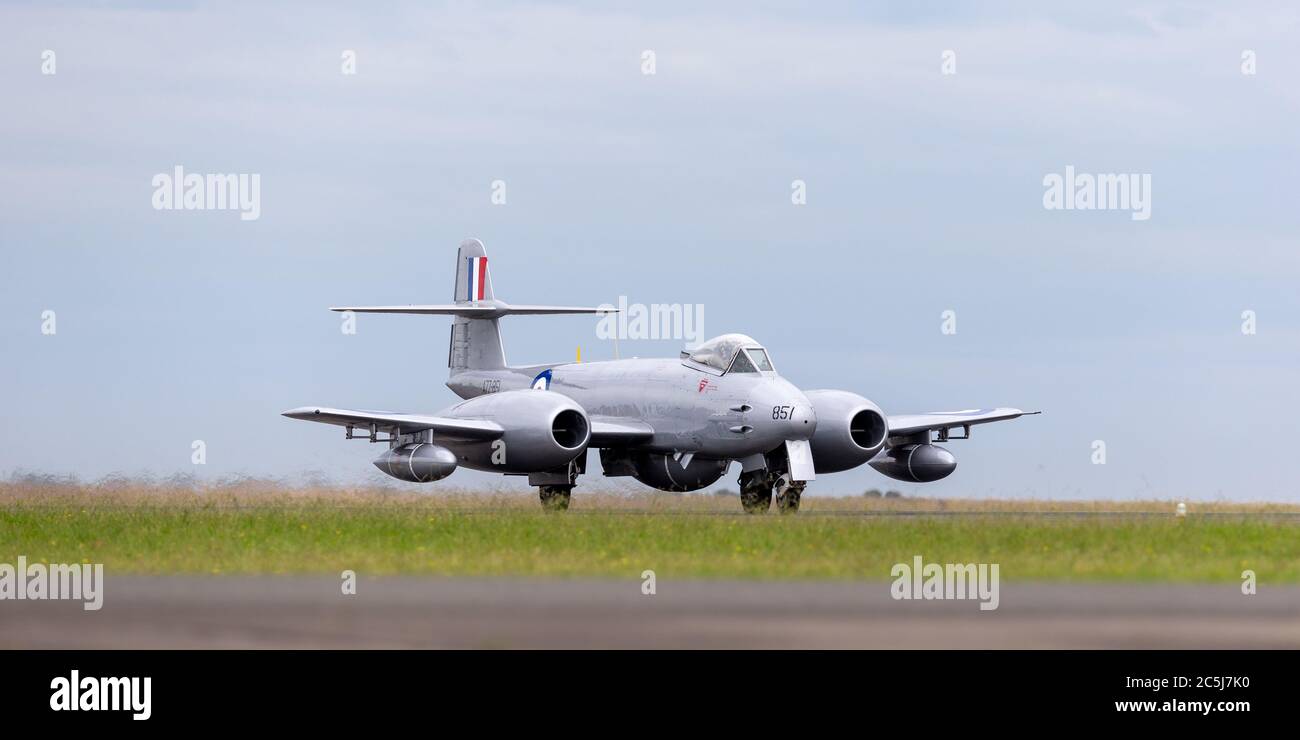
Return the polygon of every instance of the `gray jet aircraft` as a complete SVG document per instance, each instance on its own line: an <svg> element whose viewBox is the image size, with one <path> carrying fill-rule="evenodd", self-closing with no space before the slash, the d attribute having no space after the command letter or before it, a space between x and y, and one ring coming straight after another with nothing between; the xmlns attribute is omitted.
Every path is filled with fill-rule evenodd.
<svg viewBox="0 0 1300 740"><path fill-rule="evenodd" d="M765 348L744 334L724 334L670 359L624 359L511 366L506 363L498 322L503 316L606 313L615 309L508 304L494 297L483 243L471 238L460 245L453 304L331 308L335 311L454 316L449 343L449 388L463 400L431 416L308 406L284 412L287 417L343 426L348 438L388 443L388 450L373 463L388 475L410 482L432 482L449 476L459 467L528 477L546 509L567 509L578 477L587 471L587 450L597 448L604 476L628 476L660 490L682 492L709 487L738 462L741 504L747 513L768 512L774 495L780 512L797 512L803 490L816 475L844 471L866 463L892 479L926 483L949 476L957 465L951 452L933 443L967 438L973 425L1016 418L1027 412L1004 408L887 416L873 401L846 390L801 390L778 374Z"/></svg>

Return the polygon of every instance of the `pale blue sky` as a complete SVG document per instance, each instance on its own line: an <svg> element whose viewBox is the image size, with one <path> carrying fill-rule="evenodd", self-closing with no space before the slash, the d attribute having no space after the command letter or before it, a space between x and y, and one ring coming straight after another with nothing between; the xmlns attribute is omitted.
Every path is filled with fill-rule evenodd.
<svg viewBox="0 0 1300 740"><path fill-rule="evenodd" d="M361 316L357 335L345 336L327 305L449 301L456 244L473 235L488 245L497 295L514 302L704 303L706 334L743 331L766 343L781 372L801 387L839 387L865 394L893 413L1003 405L1045 409L1043 416L976 429L974 439L950 444L960 466L949 480L923 487L891 482L867 468L819 479L811 491L846 494L877 486L933 495L1300 500L1293 460L1300 353L1300 220L1295 179L1300 159L1300 10L1288 3L1095 3L1061 12L1028 2L919 5L733 3L347 5L193 4L182 10L104 10L93 4L0 6L0 336L3 340L0 472L296 475L313 470L335 480L369 479L378 449L277 413L307 403L428 412L446 406L446 318ZM260 173L261 219L245 223L233 212L153 211L150 179L180 163L189 171ZM1153 217L1141 223L1124 212L1044 211L1042 178L1069 165L1083 172L1151 173ZM518 318L504 326L507 358L518 363L611 356L590 318ZM444 485L525 487L523 481L459 471ZM675 355L679 342L623 342L624 355ZM791 180L808 182L808 205L790 205ZM490 182L507 181L508 205L490 205ZM207 441L208 465L190 465L190 442ZM357 75L339 74L342 50L357 51ZM41 336L41 311L57 311L58 334ZM958 335L940 334L941 312L957 311ZM1258 313L1258 335L1240 333L1242 310ZM1092 440L1107 441L1108 464L1091 465ZM57 52L57 75L41 75L42 50ZM642 50L657 52L657 75L641 75ZM957 74L939 74L943 50L956 51ZM1258 74L1241 74L1242 50L1255 51Z"/></svg>

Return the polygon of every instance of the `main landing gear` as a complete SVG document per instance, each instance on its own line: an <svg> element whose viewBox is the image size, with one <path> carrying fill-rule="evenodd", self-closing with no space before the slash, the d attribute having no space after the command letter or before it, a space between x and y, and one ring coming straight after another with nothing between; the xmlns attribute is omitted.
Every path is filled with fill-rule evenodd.
<svg viewBox="0 0 1300 740"><path fill-rule="evenodd" d="M539 497L543 509L550 511L566 511L569 507L573 485L546 485L539 487Z"/></svg>
<svg viewBox="0 0 1300 740"><path fill-rule="evenodd" d="M579 475L586 472L586 454L582 453L578 458L561 468L529 475L529 484L538 487L540 503L545 511L565 511L569 508L572 491Z"/></svg>

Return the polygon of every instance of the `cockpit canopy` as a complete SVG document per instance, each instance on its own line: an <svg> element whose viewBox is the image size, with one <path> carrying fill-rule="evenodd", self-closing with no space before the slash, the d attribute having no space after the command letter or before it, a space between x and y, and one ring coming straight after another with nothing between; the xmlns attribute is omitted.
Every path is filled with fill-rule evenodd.
<svg viewBox="0 0 1300 740"><path fill-rule="evenodd" d="M749 373L772 372L774 369L765 350L758 342L747 335L732 333L715 337L702 343L692 350L682 352L682 357L724 373Z"/></svg>

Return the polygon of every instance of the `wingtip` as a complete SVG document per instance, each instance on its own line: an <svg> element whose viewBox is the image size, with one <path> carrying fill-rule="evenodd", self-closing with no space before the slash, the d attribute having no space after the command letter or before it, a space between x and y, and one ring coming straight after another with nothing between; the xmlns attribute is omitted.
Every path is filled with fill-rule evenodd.
<svg viewBox="0 0 1300 740"><path fill-rule="evenodd" d="M281 412L282 416L290 418L301 418L319 413L319 408L315 407L298 407Z"/></svg>

